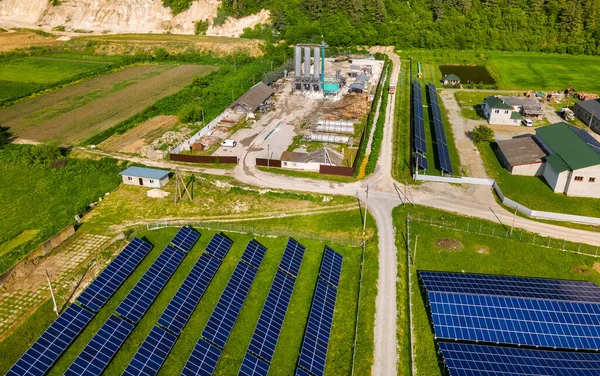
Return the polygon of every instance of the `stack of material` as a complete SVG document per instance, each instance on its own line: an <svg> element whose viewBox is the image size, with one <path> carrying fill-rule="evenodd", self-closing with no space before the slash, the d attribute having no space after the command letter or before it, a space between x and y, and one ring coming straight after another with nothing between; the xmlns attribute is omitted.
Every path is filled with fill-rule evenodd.
<svg viewBox="0 0 600 376"><path fill-rule="evenodd" d="M598 94L588 93L581 92L577 94L578 98L583 101L599 99L599 98Z"/></svg>

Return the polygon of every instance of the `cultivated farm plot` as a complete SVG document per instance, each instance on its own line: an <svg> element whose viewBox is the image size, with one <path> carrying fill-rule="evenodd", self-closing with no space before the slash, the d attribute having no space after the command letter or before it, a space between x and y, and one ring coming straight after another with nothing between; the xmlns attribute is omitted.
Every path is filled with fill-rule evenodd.
<svg viewBox="0 0 600 376"><path fill-rule="evenodd" d="M13 133L20 138L38 141L55 141L65 144L77 144L97 133L109 128L134 115L163 97L173 94L191 82L194 77L208 74L216 68L198 65L171 66L167 65L151 65L134 67L76 84L42 96L0 110L0 122L9 127Z"/></svg>
<svg viewBox="0 0 600 376"><path fill-rule="evenodd" d="M159 115L141 124L121 135L114 135L99 145L103 149L110 151L138 154L141 148L160 136L165 132L169 130L179 123L176 116L163 115Z"/></svg>

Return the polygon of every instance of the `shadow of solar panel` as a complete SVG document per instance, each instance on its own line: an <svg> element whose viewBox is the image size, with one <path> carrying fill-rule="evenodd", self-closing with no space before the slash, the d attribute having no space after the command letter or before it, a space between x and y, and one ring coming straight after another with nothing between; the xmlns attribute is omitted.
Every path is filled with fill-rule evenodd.
<svg viewBox="0 0 600 376"><path fill-rule="evenodd" d="M177 338L177 337L158 327L154 326L138 350L125 370L123 375L132 376L140 375L149 376L157 374L172 348Z"/></svg>
<svg viewBox="0 0 600 376"><path fill-rule="evenodd" d="M77 299L78 302L95 312L98 311L124 282L131 273L139 264L152 248L153 246L135 237L98 276L80 295Z"/></svg>
<svg viewBox="0 0 600 376"><path fill-rule="evenodd" d="M299 368L296 368L295 375L296 376L312 376L312 375L305 371Z"/></svg>
<svg viewBox="0 0 600 376"><path fill-rule="evenodd" d="M183 226L176 235L171 242L172 245L184 252L187 253L191 250L201 235L193 229L185 226Z"/></svg>
<svg viewBox="0 0 600 376"><path fill-rule="evenodd" d="M46 373L83 329L91 320L95 314L75 304L71 304L50 326L23 355L6 374L11 376L24 375L42 375Z"/></svg>
<svg viewBox="0 0 600 376"><path fill-rule="evenodd" d="M242 364L238 375L249 376L267 376L269 368L269 364L268 364L249 353L246 353L245 357Z"/></svg>
<svg viewBox="0 0 600 376"><path fill-rule="evenodd" d="M563 280L539 278L463 273L457 273L426 271L419 271L418 275L428 292L439 292L495 295L517 297L547 299L600 303L600 286L590 282Z"/></svg>
<svg viewBox="0 0 600 376"><path fill-rule="evenodd" d="M233 243L233 241L221 234L215 234L207 246L205 250L211 255L216 258L222 261L225 257L230 249Z"/></svg>
<svg viewBox="0 0 600 376"><path fill-rule="evenodd" d="M131 291L116 309L117 313L136 324L154 301L162 289L168 281L185 256L183 252L178 251L171 246L167 246L153 263Z"/></svg>
<svg viewBox="0 0 600 376"><path fill-rule="evenodd" d="M117 352L133 329L133 325L122 319L112 314L109 318L75 360L64 374L69 376L86 375L84 376L100 375Z"/></svg>
<svg viewBox="0 0 600 376"><path fill-rule="evenodd" d="M241 260L245 262L249 265L257 269L259 268L261 264L267 249L263 245L256 241L257 240L252 239L248 244L241 258Z"/></svg>
<svg viewBox="0 0 600 376"><path fill-rule="evenodd" d="M318 376L324 375L325 366L328 347L332 325L337 292L335 288L319 279L315 291L311 307L298 362L298 366L312 374Z"/></svg>
<svg viewBox="0 0 600 376"><path fill-rule="evenodd" d="M557 348L596 350L600 349L600 304L551 300L482 295L430 292L428 296L436 338L484 342Z"/></svg>
<svg viewBox="0 0 600 376"><path fill-rule="evenodd" d="M220 262L206 253L203 253L198 260L160 317L158 323L165 328L178 335L180 334L202 297L220 266Z"/></svg>
<svg viewBox="0 0 600 376"><path fill-rule="evenodd" d="M494 346L477 345L445 342L440 342L439 346L450 375L479 375L502 376L523 375L540 376L545 375L561 376L565 375L576 376L600 375L600 354L594 353L535 350Z"/></svg>
<svg viewBox="0 0 600 376"><path fill-rule="evenodd" d="M281 261L279 267L279 269L293 276L297 278L305 250L305 247L292 238L289 238Z"/></svg>
<svg viewBox="0 0 600 376"><path fill-rule="evenodd" d="M326 246L322 260L319 276L321 278L325 281L331 284L336 288L338 287L341 273L343 257L338 253L333 250L330 247Z"/></svg>
<svg viewBox="0 0 600 376"><path fill-rule="evenodd" d="M255 269L244 263L239 262L221 296L202 333L203 338L222 349L225 345L231 332L243 305L257 272Z"/></svg>
<svg viewBox="0 0 600 376"><path fill-rule="evenodd" d="M221 350L202 339L199 339L181 374L182 376L211 375L213 374L217 363L221 354Z"/></svg>
<svg viewBox="0 0 600 376"><path fill-rule="evenodd" d="M278 270L271 287L249 345L248 351L265 360L270 363L272 360L291 297L294 288L295 282L294 278Z"/></svg>

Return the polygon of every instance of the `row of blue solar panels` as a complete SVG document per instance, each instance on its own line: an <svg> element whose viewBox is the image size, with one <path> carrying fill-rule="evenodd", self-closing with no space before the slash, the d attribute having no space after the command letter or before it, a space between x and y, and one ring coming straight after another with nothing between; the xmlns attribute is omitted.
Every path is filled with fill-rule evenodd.
<svg viewBox="0 0 600 376"><path fill-rule="evenodd" d="M246 353L239 372L238 375L243 376L267 376L269 369L269 364L249 353Z"/></svg>
<svg viewBox="0 0 600 376"><path fill-rule="evenodd" d="M185 226L183 226L172 240L171 244L175 247L186 253L188 253L193 247L201 235L193 229Z"/></svg>
<svg viewBox="0 0 600 376"><path fill-rule="evenodd" d="M281 261L279 267L280 270L291 275L296 278L298 276L301 264L305 250L305 247L292 238L289 238Z"/></svg>
<svg viewBox="0 0 600 376"><path fill-rule="evenodd" d="M480 281L471 288L463 282L472 276L451 273L419 272L419 277L426 289L436 338L516 345L536 346L552 348L600 350L600 303L588 302L590 293L583 293L581 297L572 288L572 283L561 281L554 281L544 287L544 280L528 278L513 280L504 285L500 282L496 282L497 286L481 287L481 280L485 278L479 275L471 275ZM548 286L556 286L557 295L553 296ZM519 286L512 296L509 291L510 286ZM589 284L583 282L582 291L590 288ZM567 287L563 290L559 289L562 283ZM441 282L436 276L444 278ZM489 276L491 281L496 276Z"/></svg>
<svg viewBox="0 0 600 376"><path fill-rule="evenodd" d="M259 269L263 259L266 252L266 247L265 247L254 239L252 239L247 246L242 256L241 260L256 269Z"/></svg>
<svg viewBox="0 0 600 376"><path fill-rule="evenodd" d="M320 376L324 374L327 352L333 320L335 306L337 294L337 289L320 279L318 279L316 288L300 353L298 366L307 371L314 376Z"/></svg>
<svg viewBox="0 0 600 376"><path fill-rule="evenodd" d="M152 249L151 245L138 238L134 238L120 253L99 275L81 294L77 299L77 301L93 311L96 312L101 308L122 284L148 253Z"/></svg>
<svg viewBox="0 0 600 376"><path fill-rule="evenodd" d="M312 375L305 371L300 368L296 368L295 376L312 376Z"/></svg>
<svg viewBox="0 0 600 376"><path fill-rule="evenodd" d="M171 246L167 246L153 263L140 280L132 290L116 309L117 313L136 324L154 301L162 289L185 257L185 253L179 251Z"/></svg>
<svg viewBox="0 0 600 376"><path fill-rule="evenodd" d="M213 374L221 354L222 350L206 341L201 338L197 343L192 352L181 374L183 376L207 376Z"/></svg>
<svg viewBox="0 0 600 376"><path fill-rule="evenodd" d="M14 376L45 375L52 366L72 342L92 319L95 314L76 304L71 304L50 326L23 355L5 375Z"/></svg>
<svg viewBox="0 0 600 376"><path fill-rule="evenodd" d="M424 114L423 108L422 97L422 93L420 83L414 81L412 85L413 97L413 117L414 139L414 147L416 152L424 154L426 153L426 146Z"/></svg>
<svg viewBox="0 0 600 376"><path fill-rule="evenodd" d="M435 87L431 82L428 86L428 92L431 104L430 109L434 125L434 131L436 140L436 144L441 170L450 174L452 174L452 168L443 122L437 96L437 92Z"/></svg>
<svg viewBox="0 0 600 376"><path fill-rule="evenodd" d="M422 155L417 153L416 156L417 167L422 169L427 170L428 168L428 162L425 156Z"/></svg>
<svg viewBox="0 0 600 376"><path fill-rule="evenodd" d="M323 280L337 288L339 284L341 274L343 257L338 253L333 250L329 247L325 245L325 248L320 269L319 276Z"/></svg>
<svg viewBox="0 0 600 376"><path fill-rule="evenodd" d="M154 326L134 356L122 375L132 376L145 375L143 376L156 375L164 362L175 343L177 337L161 328Z"/></svg>
<svg viewBox="0 0 600 376"><path fill-rule="evenodd" d="M595 376L600 375L600 353L588 353L557 351L535 350L516 348L444 342L440 342L439 347L444 359L450 376L509 376L518 375L545 376L549 375L556 376Z"/></svg>
<svg viewBox="0 0 600 376"><path fill-rule="evenodd" d="M68 376L92 376L101 374L134 328L132 324L112 314L109 318L75 360L64 374Z"/></svg>
<svg viewBox="0 0 600 376"><path fill-rule="evenodd" d="M211 241L207 246L205 250L212 256L222 261L227 254L233 243L233 241L221 234L215 234L211 240Z"/></svg>
<svg viewBox="0 0 600 376"><path fill-rule="evenodd" d="M158 323L165 328L177 335L180 334L198 304L220 266L220 261L210 256L206 253L203 253L198 260L160 317Z"/></svg>

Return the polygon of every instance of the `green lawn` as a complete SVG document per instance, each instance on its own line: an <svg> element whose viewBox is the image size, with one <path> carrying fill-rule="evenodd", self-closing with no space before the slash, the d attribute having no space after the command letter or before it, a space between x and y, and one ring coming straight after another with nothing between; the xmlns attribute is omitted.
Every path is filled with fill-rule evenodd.
<svg viewBox="0 0 600 376"><path fill-rule="evenodd" d="M411 268L413 282L412 289L416 368L418 375L441 375L436 354L433 334L424 302L416 282L416 270L437 270L441 271L482 273L584 280L600 283L600 274L593 268L597 258L533 245L525 242L429 225L427 221L423 223L411 221L410 227L411 251L414 255L415 238L418 234L416 265ZM400 346L399 363L399 374L409 374L410 366L410 353L408 325L408 318L404 313L408 303L406 277L406 212L409 211L414 218L420 215L427 219L433 216L435 222L451 222L458 221L458 228L469 221L472 230L480 225L487 229L500 226L491 222L456 215L423 207L405 209L399 206L394 211L395 225L398 230L397 236L399 273L398 291L399 327L398 337ZM449 251L434 244L440 239L453 239L462 243L463 249L456 251Z"/></svg>
<svg viewBox="0 0 600 376"><path fill-rule="evenodd" d="M600 199L576 197L571 197L558 193L554 193L546 183L540 178L536 177L520 176L512 175L502 166L494 151L496 143L490 144L477 144L488 174L491 178L496 180L505 196L531 209L569 214L598 217L600 210Z"/></svg>
<svg viewBox="0 0 600 376"><path fill-rule="evenodd" d="M403 181L412 181L411 170L410 115L410 83L409 70L405 68L409 65L409 61L403 60L396 91L396 101L394 119L393 166L392 171L392 175L396 180Z"/></svg>
<svg viewBox="0 0 600 376"><path fill-rule="evenodd" d="M319 240L297 239L307 248L271 367L271 374L293 374L300 348L316 282L324 245ZM339 288L326 368L326 375L350 374L361 262L361 248L329 244L344 256L342 276ZM216 371L218 375L237 374L284 250L288 238L257 238L268 250L219 362ZM235 243L224 261L163 366L160 373L166 375L179 373L186 362L251 236L237 233L226 233ZM186 257L164 289L131 334L106 370L104 374L121 374L193 266L215 231L201 230L201 240ZM161 230L138 233L137 236L145 236L154 246L153 250L65 353L49 374L56 375L63 373L144 273L176 232L176 227ZM368 373L373 362L373 334L377 271L377 242L375 238L366 248L363 276L363 288L360 305L361 313L358 326L358 344L356 350L356 374ZM52 313L46 303L12 335L0 344L0 350L4 355L0 361L0 372L5 372L51 321ZM360 228L360 220L357 215L351 225Z"/></svg>
<svg viewBox="0 0 600 376"><path fill-rule="evenodd" d="M110 63L83 59L79 60L54 58L52 59L33 57L18 57L3 60L0 66L0 100L8 99L13 97L25 95L35 91L49 84L52 84L100 67Z"/></svg>

